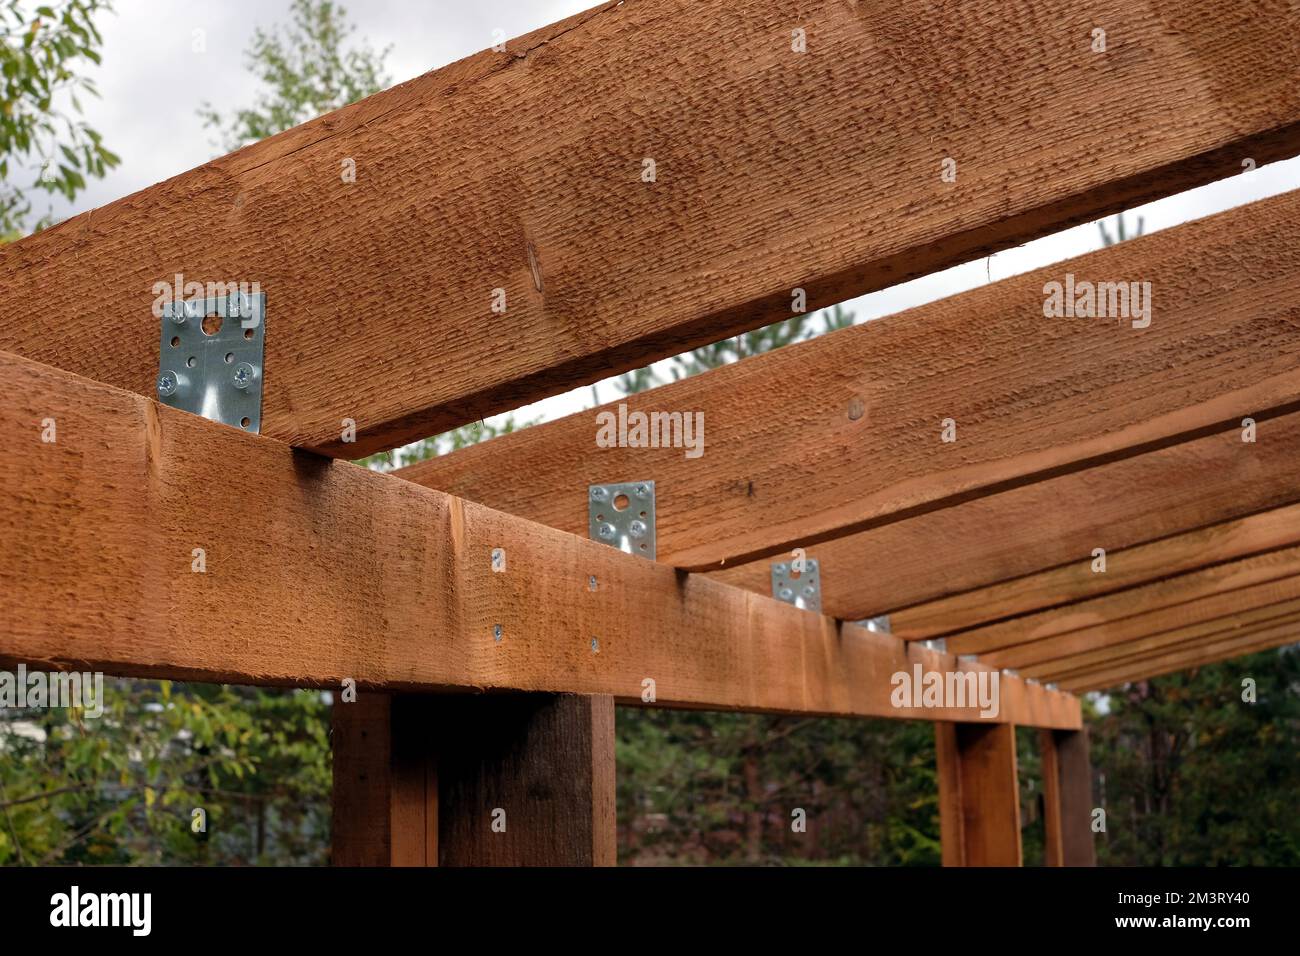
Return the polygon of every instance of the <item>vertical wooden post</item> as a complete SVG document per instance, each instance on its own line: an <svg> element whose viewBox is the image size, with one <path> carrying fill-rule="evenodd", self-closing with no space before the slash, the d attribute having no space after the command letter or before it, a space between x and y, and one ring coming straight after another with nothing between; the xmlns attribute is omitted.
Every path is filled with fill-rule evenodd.
<svg viewBox="0 0 1300 956"><path fill-rule="evenodd" d="M1072 731L1058 731L1043 729L1040 734L1043 768L1046 818L1048 822L1047 841L1047 865L1068 866L1095 866L1095 853L1091 824L1093 804L1088 739L1086 730ZM1053 843L1052 819L1056 820L1055 847Z"/></svg>
<svg viewBox="0 0 1300 956"><path fill-rule="evenodd" d="M1018 866L1022 864L1015 730L1014 725L935 722L936 754L939 782L940 816L943 862L945 866Z"/></svg>
<svg viewBox="0 0 1300 956"><path fill-rule="evenodd" d="M1040 763L1042 776L1045 860L1045 866L1063 866L1059 760L1055 737L1050 729L1041 729L1039 735Z"/></svg>
<svg viewBox="0 0 1300 956"><path fill-rule="evenodd" d="M612 697L540 694L415 696L361 693L356 703L335 705L333 731L334 765L333 861L337 865L614 865L616 861L614 750L614 707Z"/></svg>

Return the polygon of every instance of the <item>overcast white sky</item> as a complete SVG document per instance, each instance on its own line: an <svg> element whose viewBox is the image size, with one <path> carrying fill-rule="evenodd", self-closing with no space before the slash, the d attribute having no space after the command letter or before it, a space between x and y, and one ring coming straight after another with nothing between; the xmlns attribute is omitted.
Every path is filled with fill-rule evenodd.
<svg viewBox="0 0 1300 956"><path fill-rule="evenodd" d="M73 205L54 206L61 218L105 203L199 165L220 153L194 110L206 99L224 113L250 103L257 89L244 67L242 55L255 26L269 27L288 20L289 0L117 0L116 13L100 20L105 41L103 66L94 74L103 95L87 104L87 118L124 162L104 180L93 182ZM400 82L491 46L496 27L512 38L592 6L592 0L343 0L357 31L376 48L392 47L386 66L394 82ZM1086 224L996 255L847 302L860 320L889 314L1100 247L1097 226ZM1300 186L1299 158L1265 167L1137 209L1150 232ZM553 418L591 405L591 389L586 388L527 407L522 418ZM191 49L195 29L206 30L207 54L197 56ZM599 387L604 402L617 397L610 385Z"/></svg>

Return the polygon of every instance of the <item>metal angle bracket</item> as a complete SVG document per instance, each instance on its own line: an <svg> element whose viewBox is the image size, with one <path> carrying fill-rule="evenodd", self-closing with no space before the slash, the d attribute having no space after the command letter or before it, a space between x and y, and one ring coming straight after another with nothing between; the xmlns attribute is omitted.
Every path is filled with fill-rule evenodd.
<svg viewBox="0 0 1300 956"><path fill-rule="evenodd" d="M228 296L176 301L163 308L156 392L161 403L252 433L260 433L262 399L265 316L265 294L236 293Z"/></svg>
<svg viewBox="0 0 1300 956"><path fill-rule="evenodd" d="M655 481L640 481L625 483L607 483L590 485L588 493L589 519L589 534L592 539L606 543L625 552L654 560L656 556L655 511Z"/></svg>
<svg viewBox="0 0 1300 956"><path fill-rule="evenodd" d="M777 599L803 609L820 612L821 608L821 584L819 564L817 560L809 558L804 560L804 567L802 571L796 570L793 562L787 561L772 563L771 570L772 594Z"/></svg>

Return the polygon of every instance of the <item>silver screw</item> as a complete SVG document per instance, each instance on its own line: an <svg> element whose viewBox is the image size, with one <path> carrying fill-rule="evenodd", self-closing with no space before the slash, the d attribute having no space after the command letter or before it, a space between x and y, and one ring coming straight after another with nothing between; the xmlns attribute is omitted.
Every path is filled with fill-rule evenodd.
<svg viewBox="0 0 1300 956"><path fill-rule="evenodd" d="M780 589L779 593L779 597L784 600L789 601L793 596L793 592L789 587Z"/></svg>
<svg viewBox="0 0 1300 956"><path fill-rule="evenodd" d="M503 627L501 624L494 624L494 640L499 643L502 639Z"/></svg>
<svg viewBox="0 0 1300 956"><path fill-rule="evenodd" d="M178 389L178 381L175 374L169 370L160 374L157 381L157 390L160 396L170 396Z"/></svg>
<svg viewBox="0 0 1300 956"><path fill-rule="evenodd" d="M178 326L184 325L186 321L186 317L182 303L174 303L171 312L171 321Z"/></svg>
<svg viewBox="0 0 1300 956"><path fill-rule="evenodd" d="M589 588L592 592L597 590L597 577L594 575L589 575Z"/></svg>
<svg viewBox="0 0 1300 956"><path fill-rule="evenodd" d="M803 591L804 596L808 597L812 597L815 593L813 588L810 586L804 588Z"/></svg>
<svg viewBox="0 0 1300 956"><path fill-rule="evenodd" d="M592 637L590 645L591 649L593 653L599 653L599 643L598 638Z"/></svg>
<svg viewBox="0 0 1300 956"><path fill-rule="evenodd" d="M237 365L234 371L232 380L235 387L242 390L247 388L251 382L254 372L252 366L248 363L244 362Z"/></svg>
<svg viewBox="0 0 1300 956"><path fill-rule="evenodd" d="M643 500L649 498L650 490L648 484L644 483L638 483L634 489L634 493L636 497Z"/></svg>
<svg viewBox="0 0 1300 956"><path fill-rule="evenodd" d="M645 536L647 529L645 524L639 520L634 520L629 525L629 533L632 538L638 539Z"/></svg>
<svg viewBox="0 0 1300 956"><path fill-rule="evenodd" d="M615 529L610 523L604 523L599 526L598 531L599 537L605 540L612 540L615 534Z"/></svg>
<svg viewBox="0 0 1300 956"><path fill-rule="evenodd" d="M608 490L600 486L593 486L590 490L590 501L604 503L608 498Z"/></svg>
<svg viewBox="0 0 1300 956"><path fill-rule="evenodd" d="M783 563L775 565L775 571L779 574L784 575L787 571L787 565Z"/></svg>

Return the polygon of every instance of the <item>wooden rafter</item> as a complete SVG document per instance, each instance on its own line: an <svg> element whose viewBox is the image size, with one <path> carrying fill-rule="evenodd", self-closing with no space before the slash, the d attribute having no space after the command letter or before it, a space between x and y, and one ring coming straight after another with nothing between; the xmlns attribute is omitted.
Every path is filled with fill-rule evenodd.
<svg viewBox="0 0 1300 956"><path fill-rule="evenodd" d="M626 399L626 415L656 411L702 417L706 439L701 456L681 447L601 447L600 425L621 414L613 404L402 469L402 476L564 530L585 531L585 502L574 492L594 481L656 479L658 560L695 571L764 557L886 524L1230 429L1238 436L1244 416L1267 419L1300 406L1300 191L1263 201L729 366ZM1146 282L1157 291L1149 327L1133 328L1132 320L1044 317L1045 288L1067 277ZM848 579L861 580L871 569L839 568ZM956 441L942 441L945 420L954 422ZM1252 446L1241 442L1240 456L1252 456Z"/></svg>
<svg viewBox="0 0 1300 956"><path fill-rule="evenodd" d="M393 88L0 250L0 348L141 394L154 393L158 328L150 309L162 281L257 282L268 298L263 434L346 458L384 449L789 315L796 288L814 309L1129 206L1240 172L1243 156L1261 164L1300 153L1300 90L1294 81L1295 6L1099 0L1083 10L1069 0L1033 4L736 0L726 5L635 0L607 4ZM888 420L887 380L862 383L860 430ZM1198 292L1235 285L1231 256L1205 265ZM784 523L781 538L823 537L830 525ZM731 557L768 548L736 527ZM985 414L959 401L944 414L966 415L974 440ZM682 547L683 565L713 562L716 548ZM781 383L785 401L804 400L809 388L799 380ZM1095 24L1107 24L1107 52L1093 52ZM945 347L985 356L985 349L959 338ZM936 427L927 404L913 441ZM792 28L806 31L806 53L792 50ZM344 442L345 419L356 421L356 443ZM1283 260L1296 252L1291 242L1269 250ZM868 519L869 509L844 516L848 525ZM1247 245L1264 222L1233 238ZM972 465L966 478L998 481Z"/></svg>

